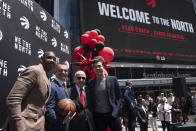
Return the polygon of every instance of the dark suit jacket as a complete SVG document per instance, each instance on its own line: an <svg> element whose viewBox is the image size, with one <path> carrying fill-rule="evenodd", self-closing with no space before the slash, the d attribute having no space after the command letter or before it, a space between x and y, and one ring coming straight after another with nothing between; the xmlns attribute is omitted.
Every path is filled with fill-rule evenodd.
<svg viewBox="0 0 196 131"><path fill-rule="evenodd" d="M117 117L119 116L121 112L120 113L122 106L122 100L121 93L118 82L116 77L112 76L106 76L106 88L108 95L109 101L111 105L112 109L112 115L113 117ZM95 100L94 95L95 92L94 91L95 87L94 89L96 82L96 77L95 79L91 79L88 83L87 88L87 94L88 108L92 111L94 111L95 105L94 107L95 103L94 105Z"/></svg>
<svg viewBox="0 0 196 131"><path fill-rule="evenodd" d="M127 103L128 101L129 104L134 103L135 105L135 100L133 88L132 86L131 88L127 86L125 89L124 94L123 95Z"/></svg>
<svg viewBox="0 0 196 131"><path fill-rule="evenodd" d="M46 131L66 131L67 125L62 123L64 122L63 121L64 117L60 116L56 111L56 104L57 104L59 100L66 98L68 98L68 96L65 92L64 87L58 83L58 81L54 79L51 83L51 94L48 101L46 105L46 113L45 115L46 121L45 125Z"/></svg>
<svg viewBox="0 0 196 131"><path fill-rule="evenodd" d="M75 85L71 87L71 91L70 98L75 102L77 107L76 114L72 120L70 122L69 127L69 131L92 131L94 130L94 126L93 119L91 112L86 108L83 107L80 101L79 94L78 94L76 86ZM86 104L88 104L87 102L86 100Z"/></svg>
<svg viewBox="0 0 196 131"><path fill-rule="evenodd" d="M135 124L134 125L136 124L136 110L135 106L136 106L134 94L133 87L129 88L131 87L127 86L124 91L123 98L124 96L125 102L124 100L123 111L123 116L128 117L129 121ZM129 106L132 104L133 104L133 107Z"/></svg>
<svg viewBox="0 0 196 131"><path fill-rule="evenodd" d="M137 119L140 124L142 123L142 120L146 120L147 123L148 121L148 113L146 110L146 114L142 108L142 105L141 104L137 104L136 108L137 114Z"/></svg>
<svg viewBox="0 0 196 131"><path fill-rule="evenodd" d="M44 131L44 124L45 120L44 116L45 110L45 105L49 96L51 90L50 83L50 82L44 69L41 63L40 65L31 66L21 73L21 75L19 76L7 98L7 104L9 113L9 117L10 131L36 131L34 130Z"/></svg>

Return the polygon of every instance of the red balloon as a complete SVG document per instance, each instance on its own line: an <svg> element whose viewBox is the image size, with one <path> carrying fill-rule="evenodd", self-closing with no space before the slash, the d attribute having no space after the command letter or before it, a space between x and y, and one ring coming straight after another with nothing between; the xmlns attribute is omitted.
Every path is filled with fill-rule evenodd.
<svg viewBox="0 0 196 131"><path fill-rule="evenodd" d="M89 34L90 32L91 31L86 31L85 34Z"/></svg>
<svg viewBox="0 0 196 131"><path fill-rule="evenodd" d="M87 44L89 40L89 35L87 34L83 34L81 37L81 41L83 44Z"/></svg>
<svg viewBox="0 0 196 131"><path fill-rule="evenodd" d="M104 42L105 41L105 37L103 35L99 35L97 38L97 41L100 42Z"/></svg>
<svg viewBox="0 0 196 131"><path fill-rule="evenodd" d="M89 40L89 41L88 45L92 48L96 47L97 40L96 39L93 39Z"/></svg>
<svg viewBox="0 0 196 131"><path fill-rule="evenodd" d="M114 52L112 48L108 47L104 47L103 49L98 52L98 55L103 57L106 63L108 63L112 61L114 57Z"/></svg>
<svg viewBox="0 0 196 131"><path fill-rule="evenodd" d="M82 46L78 46L74 49L73 54L74 58L77 59L81 59L81 56L78 54L83 54L84 50Z"/></svg>
<svg viewBox="0 0 196 131"><path fill-rule="evenodd" d="M91 31L90 31L89 35L89 39L96 39L98 35L97 31L93 30Z"/></svg>
<svg viewBox="0 0 196 131"><path fill-rule="evenodd" d="M92 71L88 73L89 78L91 79L96 78L96 75L94 71L92 69Z"/></svg>

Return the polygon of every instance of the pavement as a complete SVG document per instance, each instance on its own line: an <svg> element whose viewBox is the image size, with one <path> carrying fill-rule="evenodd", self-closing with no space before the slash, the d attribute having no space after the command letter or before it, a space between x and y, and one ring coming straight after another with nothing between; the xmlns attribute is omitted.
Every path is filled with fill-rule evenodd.
<svg viewBox="0 0 196 131"><path fill-rule="evenodd" d="M164 131L162 129L161 122L158 120L157 119L158 131ZM137 127L136 127L135 131L140 131L140 127L137 123ZM150 125L148 125L148 131L153 131ZM124 127L122 131L126 131Z"/></svg>

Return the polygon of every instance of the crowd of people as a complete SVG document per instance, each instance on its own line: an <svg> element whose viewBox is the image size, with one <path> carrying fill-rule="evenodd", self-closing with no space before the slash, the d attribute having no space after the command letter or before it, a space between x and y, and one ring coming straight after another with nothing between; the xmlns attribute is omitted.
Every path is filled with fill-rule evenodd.
<svg viewBox="0 0 196 131"><path fill-rule="evenodd" d="M134 103L137 103L135 107L136 111L136 118L140 126L140 130L143 131L147 131L149 126L150 127L151 127L153 131L158 131L158 127L157 122L159 120L161 121L162 129L163 131L168 130L166 131L170 131L171 125L172 124L182 125L187 123L186 122L196 123L196 92L192 91L190 96L185 97L183 96L179 97L176 96L171 92L167 94L161 93L154 98L153 98L148 95L143 96L139 94L136 98ZM128 115L127 116L128 120L134 118ZM127 100L126 96L127 98L126 91L124 94L125 100ZM130 128L128 125L128 130L133 130L133 127ZM126 88L134 88L129 86ZM129 110L130 112L130 107Z"/></svg>
<svg viewBox="0 0 196 131"><path fill-rule="evenodd" d="M40 64L28 67L17 79L7 98L7 102L9 121L5 126L7 131L71 131L122 131L123 126L130 131L135 131L138 121L141 131L147 131L149 123L153 131L157 131L157 120L161 120L163 131L166 129L169 131L171 123L181 123L189 121L195 122L196 116L196 93L192 91L192 96L188 98L182 97L178 98L171 93L166 96L162 93L154 99L148 95L144 97L140 95L136 97L134 92L133 83L128 80L124 88L119 88L117 77L106 75L104 67L104 60L99 57L99 59L95 59L92 63L92 67L97 77L87 81L87 76L84 71L81 70L75 71L73 85L68 88L68 84L66 80L68 76L69 66L65 63L60 63L56 65L56 56L54 52L50 51L44 53L40 60ZM70 111L65 117L57 112L57 104L61 99L70 98L76 104L76 111L74 112ZM52 71L56 76L50 81L50 75Z"/></svg>

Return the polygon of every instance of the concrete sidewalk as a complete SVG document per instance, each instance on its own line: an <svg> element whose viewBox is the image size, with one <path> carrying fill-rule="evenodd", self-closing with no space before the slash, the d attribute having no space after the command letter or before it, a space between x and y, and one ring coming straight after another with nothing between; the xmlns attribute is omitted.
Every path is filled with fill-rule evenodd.
<svg viewBox="0 0 196 131"><path fill-rule="evenodd" d="M158 131L162 131L162 129L161 122L158 120L157 119ZM136 131L140 131L140 127L137 123L137 126L135 130ZM148 131L153 131L149 123L148 127ZM126 131L123 127L123 130L121 131Z"/></svg>

